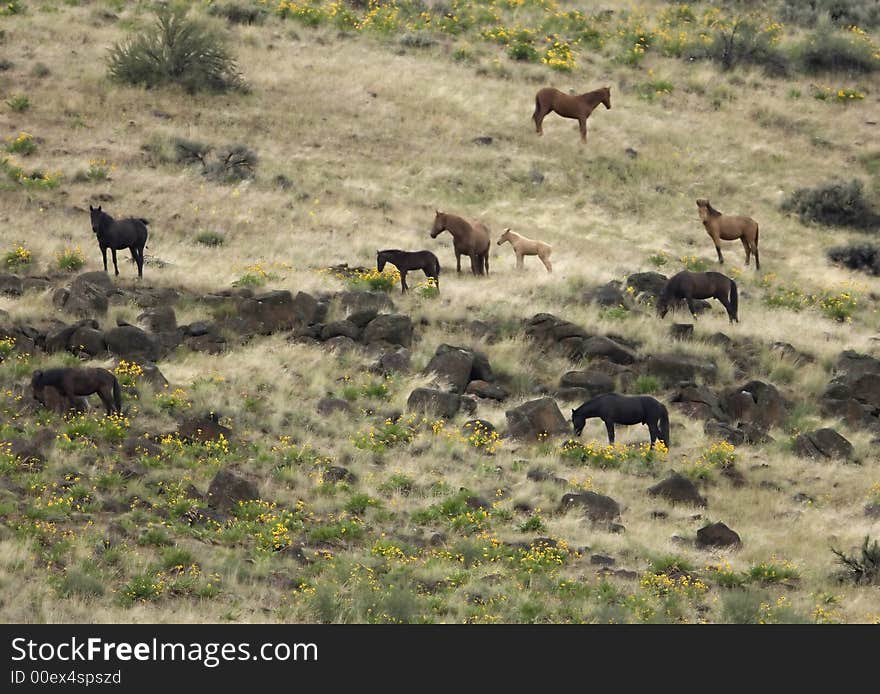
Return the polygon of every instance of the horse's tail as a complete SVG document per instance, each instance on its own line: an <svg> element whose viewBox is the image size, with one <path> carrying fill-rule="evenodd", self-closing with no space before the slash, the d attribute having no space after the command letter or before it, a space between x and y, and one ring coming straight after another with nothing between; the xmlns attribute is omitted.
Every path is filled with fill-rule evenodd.
<svg viewBox="0 0 880 694"><path fill-rule="evenodd" d="M730 282L730 290L729 299L731 308L732 318L738 322L738 291L737 286L735 281L731 279Z"/></svg>
<svg viewBox="0 0 880 694"><path fill-rule="evenodd" d="M116 409L118 413L122 414L122 407L121 390L120 385L118 380L114 375L112 383L112 392L114 404Z"/></svg>
<svg viewBox="0 0 880 694"><path fill-rule="evenodd" d="M671 444L670 440L668 410L661 402L661 408L659 420L660 435L666 447L669 448Z"/></svg>
<svg viewBox="0 0 880 694"><path fill-rule="evenodd" d="M540 103L538 95L536 95L535 100L535 110L532 117L535 122L537 123L537 118L540 111Z"/></svg>
<svg viewBox="0 0 880 694"><path fill-rule="evenodd" d="M753 253L754 253L755 257L756 270L760 270L760 264L758 247L759 233L759 226L756 222L755 229L755 237Z"/></svg>

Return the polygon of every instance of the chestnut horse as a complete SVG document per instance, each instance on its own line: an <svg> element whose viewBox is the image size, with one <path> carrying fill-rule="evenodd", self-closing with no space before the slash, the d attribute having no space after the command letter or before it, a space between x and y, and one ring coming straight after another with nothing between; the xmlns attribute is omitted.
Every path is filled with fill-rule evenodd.
<svg viewBox="0 0 880 694"><path fill-rule="evenodd" d="M523 257L526 255L537 255L545 267L548 272L552 272L552 265L550 261L550 257L552 250L551 245L541 241L529 239L513 231L507 227L504 232L498 239L497 244L502 245L505 241L510 243L513 248L516 255L516 266L519 270L523 268Z"/></svg>
<svg viewBox="0 0 880 694"><path fill-rule="evenodd" d="M611 109L610 88L606 86L596 90L579 95L569 95L551 87L543 88L538 91L535 98L535 110L532 117L536 126L536 131L539 136L543 135L542 122L546 115L552 111L563 117L577 119L579 123L582 144L586 142L586 121L594 109L601 103L608 109Z"/></svg>
<svg viewBox="0 0 880 694"><path fill-rule="evenodd" d="M740 239L745 250L746 263L748 267L751 254L755 255L756 270L760 269L758 246L759 228L757 222L749 217L743 216L725 215L711 206L709 199L696 199L700 219L715 245L720 265L724 263L720 245L721 240L730 241Z"/></svg>
<svg viewBox="0 0 880 694"><path fill-rule="evenodd" d="M474 275L489 274L490 233L488 228L480 222L476 222L472 225L461 217L436 211L434 223L430 234L431 238L435 238L443 231L449 231L453 237L457 266L457 272L461 274L461 255L469 256L471 262L471 268Z"/></svg>

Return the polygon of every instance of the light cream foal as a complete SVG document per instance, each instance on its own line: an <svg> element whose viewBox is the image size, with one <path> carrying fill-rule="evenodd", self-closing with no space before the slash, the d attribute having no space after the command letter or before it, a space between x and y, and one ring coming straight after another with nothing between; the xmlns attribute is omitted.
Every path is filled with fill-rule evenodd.
<svg viewBox="0 0 880 694"><path fill-rule="evenodd" d="M544 242L527 238L507 228L499 238L496 244L501 245L506 241L510 243L516 255L516 267L521 270L524 266L523 261L524 256L529 255L537 255L546 268L548 272L552 272L552 265L550 259L552 249L551 245Z"/></svg>

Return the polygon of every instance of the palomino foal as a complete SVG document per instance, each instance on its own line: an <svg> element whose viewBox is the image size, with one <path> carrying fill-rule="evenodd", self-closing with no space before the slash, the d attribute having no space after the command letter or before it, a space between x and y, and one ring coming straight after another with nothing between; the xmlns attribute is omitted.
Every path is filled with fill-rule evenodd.
<svg viewBox="0 0 880 694"><path fill-rule="evenodd" d="M506 241L510 243L516 255L516 267L521 270L524 266L523 261L524 256L529 255L537 255L545 267L548 272L552 272L552 265L550 259L552 249L551 245L541 241L527 238L513 231L507 227L504 232L498 239L497 244L501 245Z"/></svg>

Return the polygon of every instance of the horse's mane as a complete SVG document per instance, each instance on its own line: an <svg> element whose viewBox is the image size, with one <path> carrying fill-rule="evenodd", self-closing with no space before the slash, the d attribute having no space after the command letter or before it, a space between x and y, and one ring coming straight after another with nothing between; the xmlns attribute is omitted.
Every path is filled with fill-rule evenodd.
<svg viewBox="0 0 880 694"><path fill-rule="evenodd" d="M399 253L404 252L399 249L383 249L385 250L381 250L377 251L378 254L387 253Z"/></svg>
<svg viewBox="0 0 880 694"><path fill-rule="evenodd" d="M710 214L713 216L721 216L723 213L712 206L709 200L704 200L705 206Z"/></svg>

